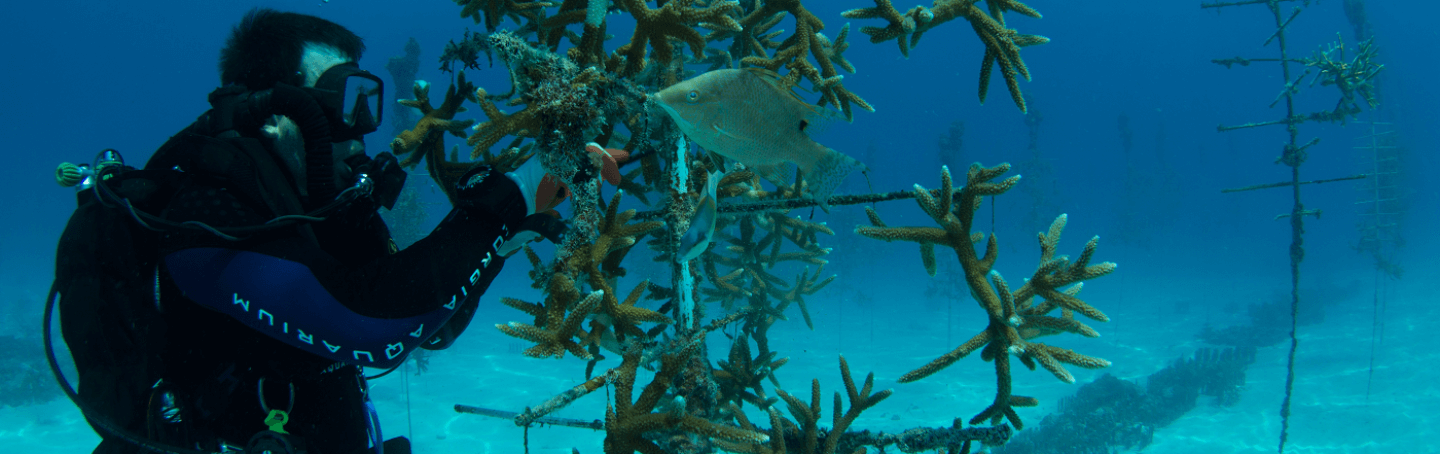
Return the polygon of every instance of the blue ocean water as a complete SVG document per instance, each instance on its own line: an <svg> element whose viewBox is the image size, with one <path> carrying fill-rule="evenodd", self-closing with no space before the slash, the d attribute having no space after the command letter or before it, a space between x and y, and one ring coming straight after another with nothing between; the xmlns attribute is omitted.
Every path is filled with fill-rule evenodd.
<svg viewBox="0 0 1440 454"><path fill-rule="evenodd" d="M1032 2L1044 19L1009 14L1007 26L1053 40L1022 51L1034 79L1020 86L1031 99L1029 117L1012 105L997 73L986 104L976 101L976 79L984 48L961 22L934 29L903 59L892 42L870 44L857 29L879 21L852 21L848 58L859 69L844 84L877 108L820 130L815 140L866 162L870 181L853 175L842 191L854 193L938 186L941 141L956 121L964 123L963 146L955 162L1012 163L1025 180L980 214L1001 240L997 269L1015 283L1032 272L1040 254L1034 235L1062 212L1070 217L1059 252L1075 255L1093 234L1102 238L1096 260L1117 262L1118 272L1087 283L1082 296L1113 319L1093 325L1103 337L1056 336L1045 342L1113 361L1103 370L1072 369L1075 385L1016 367L1015 391L1041 402L1019 412L1032 429L1084 385L1106 374L1137 382L1208 346L1201 332L1252 322L1250 307L1284 300L1289 291L1289 223L1274 217L1291 209L1288 189L1221 194L1221 189L1289 180L1288 168L1275 163L1286 138L1280 126L1218 133L1215 126L1274 120L1284 111L1269 107L1286 83L1271 62L1224 68L1211 59L1275 57L1273 16L1260 5L1201 10L1199 2ZM333 1L292 2L11 2L0 15L0 46L4 47L0 125L10 169L0 181L7 220L0 227L0 331L27 345L38 344L41 306L53 272L55 243L73 206L73 192L52 183L56 163L88 160L102 148L117 148L132 162L143 162L157 146L208 108L204 96L218 85L217 52L236 20L255 5L319 15L355 30L370 47L360 65L378 74L412 36L423 46L420 77L442 88L448 79L434 62L445 42L485 28L461 17L452 1ZM1403 176L1395 193L1405 201L1397 232L1406 240L1393 257L1406 271L1400 280L1378 276L1372 259L1355 251L1362 238L1364 183L1342 182L1305 186L1303 203L1323 215L1307 219L1300 287L1306 303L1325 315L1299 327L1288 453L1440 453L1435 442L1440 373L1433 370L1436 305L1436 187L1427 177L1435 172L1440 114L1433 45L1440 32L1419 22L1440 12L1435 2L1393 0L1365 2L1385 69L1379 79L1382 107L1347 124L1301 124L1300 139L1319 138L1302 170L1303 180L1370 173L1374 162L1361 147L1374 119L1399 137ZM926 276L913 243L883 243L852 234L853 226L869 224L858 206L790 213L826 222L837 234L819 241L835 249L824 271L839 275L836 283L807 299L816 323L811 331L795 316L770 331L771 347L792 359L777 375L783 388L800 395L817 378L826 394L841 389L836 355L844 354L857 376L873 370L877 388L894 388L895 395L863 415L852 428L890 431L940 426L981 412L994 396L993 367L973 356L917 383L897 384L899 376L954 348L985 326L984 312L954 283L955 259L942 249L941 278ZM502 295L537 301L521 263L514 264L489 290L470 329L453 348L435 355L422 375L409 370L372 382L386 436L409 435L419 452L522 452L522 430L508 421L454 412L455 403L519 411L582 381L584 361L523 358L517 351L529 346L490 327L525 317L497 301ZM1203 397L1197 407L1154 431L1149 453L1275 452L1285 389L1287 340L1258 348L1237 400L1227 407ZM0 449L40 453L87 453L98 440L71 403L53 392L43 401L0 407ZM1342 1L1309 2L1287 31L1292 57L1308 55L1339 38L1355 45ZM559 426L529 430L533 452L600 452L603 433ZM873 5L865 0L807 1L832 38L846 22L839 12ZM932 225L908 200L878 207L889 225ZM1333 87L1306 85L1296 112L1332 109L1338 96ZM555 414L564 418L601 419L606 399L598 392ZM509 84L503 67L466 72L479 85L497 93ZM665 281L668 271L632 256L632 274ZM610 50L629 34L625 19L612 15ZM445 201L419 174L411 181L431 204ZM730 341L710 335L711 360L722 359ZM386 149L388 124L369 138L372 151ZM5 360L43 367L30 348ZM787 279L802 269L792 265L775 273Z"/></svg>

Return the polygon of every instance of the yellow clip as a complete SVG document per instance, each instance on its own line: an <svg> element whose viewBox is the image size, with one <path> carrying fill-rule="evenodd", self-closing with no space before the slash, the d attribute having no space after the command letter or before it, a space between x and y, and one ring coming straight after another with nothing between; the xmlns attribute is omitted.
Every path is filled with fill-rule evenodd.
<svg viewBox="0 0 1440 454"><path fill-rule="evenodd" d="M283 427L288 421L288 415L285 411L277 410L271 410L264 421L264 425L268 426L269 430L283 434L288 434Z"/></svg>

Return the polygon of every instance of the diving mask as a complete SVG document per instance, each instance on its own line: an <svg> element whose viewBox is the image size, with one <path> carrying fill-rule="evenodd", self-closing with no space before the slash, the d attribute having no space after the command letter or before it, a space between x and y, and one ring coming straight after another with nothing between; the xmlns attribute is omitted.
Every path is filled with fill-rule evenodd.
<svg viewBox="0 0 1440 454"><path fill-rule="evenodd" d="M313 88L301 88L312 95L321 106L330 124L331 142L341 142L351 140L360 140L364 135L376 131L383 114L383 81L378 77L362 69L355 62L348 62L330 68L321 75Z"/></svg>

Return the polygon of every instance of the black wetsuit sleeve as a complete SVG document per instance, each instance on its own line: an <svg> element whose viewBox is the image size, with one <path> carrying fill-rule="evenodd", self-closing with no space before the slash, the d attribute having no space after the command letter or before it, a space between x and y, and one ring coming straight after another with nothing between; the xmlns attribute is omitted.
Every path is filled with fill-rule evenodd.
<svg viewBox="0 0 1440 454"><path fill-rule="evenodd" d="M206 241L172 249L162 257L168 274L187 299L227 315L267 335L323 357L370 367L391 367L403 359L405 353L422 346L433 349L448 346L468 324L480 297L503 267L504 259L495 251L525 216L523 198L514 184L502 176L485 184L483 202L455 209L425 238L397 253L363 261L342 260L301 234L278 235L228 244Z"/></svg>

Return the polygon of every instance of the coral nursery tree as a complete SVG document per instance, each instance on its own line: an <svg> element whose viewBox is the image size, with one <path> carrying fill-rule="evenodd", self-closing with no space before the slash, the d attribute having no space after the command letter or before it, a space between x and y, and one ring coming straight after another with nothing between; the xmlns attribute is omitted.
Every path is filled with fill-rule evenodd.
<svg viewBox="0 0 1440 454"><path fill-rule="evenodd" d="M806 300L837 277L823 273L829 226L788 215L790 210L818 205L803 175L767 187L745 163L710 152L691 152L685 136L649 95L689 77L688 63L772 73L781 89L805 88L816 105L852 120L856 110L873 111L873 106L844 85L842 75L856 70L843 54L850 46L848 24L831 38L823 33L826 23L797 0L553 0L454 0L485 32L467 32L441 52L441 70L456 72L442 99L430 100L430 84L417 80L406 104L424 115L391 143L408 167L423 166L444 190L477 162L508 171L534 158L565 187L572 229L549 261L527 249L533 284L545 294L539 302L503 299L528 319L497 326L502 332L535 344L523 352L532 357L585 359L584 382L520 413L457 406L457 410L511 418L517 425L552 424L605 429L607 453L711 452L717 447L736 452L852 453L870 447L967 452L971 442L1001 445L1021 422L1014 408L1035 400L1010 393L1009 358L1044 367L1063 380L1074 381L1060 364L1102 368L1107 362L1032 340L1061 332L1096 335L1073 314L1104 321L1105 316L1076 297L1080 282L1111 272L1113 264L1088 264L1096 243L1092 240L1077 261L1054 255L1064 216L1041 236L1041 263L1030 283L1013 292L993 268L996 251L992 235L984 256L977 256L968 226L979 197L1007 190L1019 177L991 183L1009 167L972 168L964 189L952 188L946 171L940 190L830 196L830 207L915 197L942 228L891 228L879 223L860 232L877 238L920 242L927 269L934 274L934 244L955 248L970 288L980 294L991 325L961 348L902 379L912 382L975 350L995 365L1000 386L995 402L971 422L992 421L992 427L966 427L960 418L948 426L888 434L852 429L858 415L891 395L889 390L875 391L873 374L857 387L845 358L839 360L845 393L836 392L829 428L823 427L820 388L813 380L809 398L779 388L773 372L787 362L770 344L766 331L795 307L808 326L814 326ZM996 67L1019 111L1027 108L1019 82L1031 78L1020 49L1050 41L1009 27L1006 12L1039 19L1039 12L1016 0L939 0L901 12L888 0L874 0L874 6L848 10L841 17L884 20L884 24L859 28L874 44L894 40L908 57L926 32L949 23L967 23L980 41L978 95L983 102ZM548 414L604 386L615 389L602 424L553 418ZM703 253L682 253L682 241L710 198L719 199L712 247ZM504 63L512 88L502 94L470 83L459 70L479 68L481 55ZM669 283L627 277L626 258L641 250L672 267ZM735 323L729 356L713 368L703 339ZM769 428L750 423L742 407L749 405L769 416ZM610 17L626 14L635 28L628 33L610 28ZM445 136L464 137L469 154L445 147ZM720 301L725 315L708 318L702 300ZM640 367L658 371L649 385L635 383ZM794 281L776 275L779 264L796 267ZM607 354L620 356L618 367L598 368ZM620 206L636 202L652 207L643 212ZM602 197L606 183L619 187L611 197ZM935 46L948 57L955 46ZM464 116L468 104L481 114Z"/></svg>
<svg viewBox="0 0 1440 454"><path fill-rule="evenodd" d="M1246 0L1242 1L1202 3L1202 8L1218 10L1225 7L1263 6L1273 19L1274 29L1264 43L1266 47L1274 43L1278 52L1276 58L1250 58L1240 57L1212 60L1228 69L1236 66L1249 67L1251 63L1278 63L1285 82L1278 96L1268 105L1273 108L1283 102L1284 116L1277 120L1248 123L1236 126L1218 126L1220 132L1271 126L1284 126L1287 138L1275 162L1288 167L1289 181L1223 190L1229 192L1274 188L1288 189L1292 199L1291 210L1275 219L1288 218L1291 238L1288 248L1290 275L1290 340L1284 396L1280 409L1281 423L1278 451L1283 454L1287 443L1298 342L1296 335L1300 302L1301 263L1305 257L1304 238L1304 222L1306 216L1320 217L1320 209L1307 209L1302 201L1302 185L1359 179L1366 175L1305 181L1301 177L1301 166L1306 162L1310 148L1320 143L1318 137L1301 143L1299 126L1306 123L1343 123L1362 112L1362 105L1373 108L1378 105L1373 83L1375 77L1384 66L1375 62L1376 51L1371 40L1362 41L1355 50L1348 49L1343 40L1325 46L1308 57L1294 58L1289 47L1289 25L1311 4L1311 0ZM1303 88L1316 85L1334 87L1341 95L1332 110L1297 114L1296 102ZM1297 77L1293 74L1292 64L1302 64L1305 70ZM1296 5L1287 11L1284 4ZM1313 70L1315 75L1306 83Z"/></svg>

